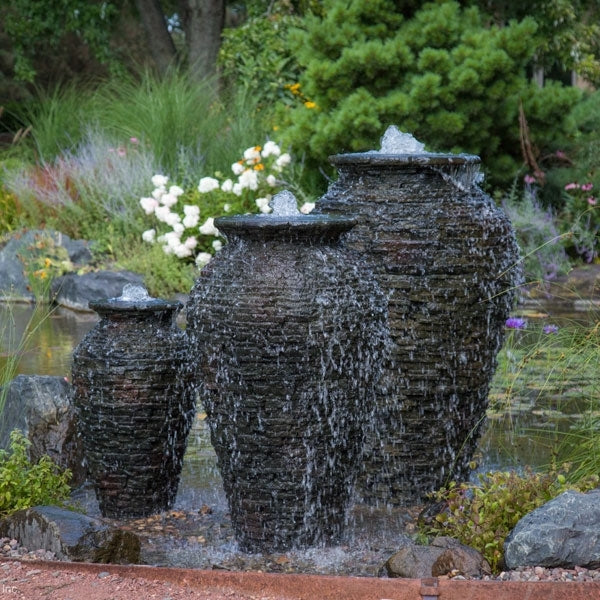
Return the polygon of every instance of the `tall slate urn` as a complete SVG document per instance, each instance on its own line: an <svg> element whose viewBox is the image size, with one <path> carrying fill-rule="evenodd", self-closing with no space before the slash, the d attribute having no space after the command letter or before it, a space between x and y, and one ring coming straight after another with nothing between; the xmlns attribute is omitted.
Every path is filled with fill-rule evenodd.
<svg viewBox="0 0 600 600"><path fill-rule="evenodd" d="M486 410L489 385L503 339L503 328L513 302L513 289L518 279L518 249L509 219L475 183L480 161L476 156L444 154L372 152L334 155L330 159L340 175L317 204L317 211L335 215L355 214L360 223L347 234L344 242L367 258L381 287L388 293L390 331L392 339L391 362L378 393L376 426L368 437L364 469L359 482L360 494L368 504L409 504L422 501L428 491L439 488L450 478L466 478Z"/></svg>
<svg viewBox="0 0 600 600"><path fill-rule="evenodd" d="M84 338L74 351L72 373L74 400L79 419L78 424L90 473L102 515L108 517L144 516L170 508L175 500L186 443L194 412L193 396L186 388L183 370L183 332L174 324L174 317L181 304L152 298L142 288L120 298L90 303L90 307L100 315L100 321Z"/></svg>
<svg viewBox="0 0 600 600"><path fill-rule="evenodd" d="M187 312L190 358L195 369L229 506L236 538L243 551L271 551L325 544L338 538L343 530L352 487L359 469L364 430L374 398L374 385L385 348L386 301L356 253L340 246L340 236L355 224L351 218L290 214L282 215L252 215L216 219L215 224L228 242L203 270L192 291Z"/></svg>

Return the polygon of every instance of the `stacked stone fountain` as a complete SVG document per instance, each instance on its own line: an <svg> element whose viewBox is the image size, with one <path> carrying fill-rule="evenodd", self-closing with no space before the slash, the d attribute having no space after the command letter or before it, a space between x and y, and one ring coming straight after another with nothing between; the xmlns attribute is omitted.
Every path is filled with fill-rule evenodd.
<svg viewBox="0 0 600 600"><path fill-rule="evenodd" d="M150 515L170 508L175 500L189 431L195 410L193 393L185 372L185 349L183 333L175 324L174 317L182 304L151 298L143 287L127 284L120 297L90 303L90 307L100 315L100 321L84 338L73 353L72 377L74 402L78 415L78 425L91 478L102 516L118 518Z"/></svg>
<svg viewBox="0 0 600 600"><path fill-rule="evenodd" d="M353 218L299 214L294 196L284 191L273 199L273 214L220 218L214 222L229 242L202 271L192 291L187 310L189 346L218 461L238 543L245 551L270 551L332 543L339 538L343 530L354 483L360 467L364 433L375 399L374 388L385 354L387 304L379 288L358 255L340 244L340 236L354 226Z"/></svg>
<svg viewBox="0 0 600 600"><path fill-rule="evenodd" d="M336 155L330 158L340 175L317 204L317 211L335 215L354 215L360 222L345 236L345 244L363 255L389 299L389 323L393 344L391 359L378 391L376 425L367 442L364 471L359 483L361 498L371 504L409 504L422 501L427 492L440 487L451 478L465 479L485 415L489 386L503 339L504 323L513 304L514 291L519 282L518 249L510 220L478 186L479 158L471 155L425 153L423 144L392 126L383 138L381 151Z"/></svg>
<svg viewBox="0 0 600 600"><path fill-rule="evenodd" d="M381 151L333 156L340 177L318 203L316 214L300 215L293 195L286 191L273 198L273 214L221 218L214 222L229 242L202 271L189 297L186 336L172 325L177 304L136 295L93 304L103 319L74 352L73 382L87 456L102 511L106 516L146 515L170 507L174 499L196 393L205 408L238 543L244 551L276 551L336 542L343 532L356 481L360 499L370 504L406 504L418 502L450 477L465 478L485 414L488 390L518 280L518 250L509 220L477 186L478 156L427 153L415 139L391 128L385 135Z"/></svg>

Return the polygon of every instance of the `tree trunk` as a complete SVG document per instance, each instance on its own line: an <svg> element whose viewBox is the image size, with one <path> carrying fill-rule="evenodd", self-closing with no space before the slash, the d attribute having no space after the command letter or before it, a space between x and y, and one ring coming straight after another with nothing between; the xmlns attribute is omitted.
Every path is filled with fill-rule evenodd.
<svg viewBox="0 0 600 600"><path fill-rule="evenodd" d="M146 33L149 48L160 74L164 75L170 66L174 64L177 54L175 46L167 27L165 16L160 4L160 0L134 0L143 26Z"/></svg>
<svg viewBox="0 0 600 600"><path fill-rule="evenodd" d="M216 73L216 62L221 42L221 36L225 18L225 0L182 0L181 4L182 8L181 13L182 21L185 34L188 53L188 61L190 74L199 80L212 76Z"/></svg>

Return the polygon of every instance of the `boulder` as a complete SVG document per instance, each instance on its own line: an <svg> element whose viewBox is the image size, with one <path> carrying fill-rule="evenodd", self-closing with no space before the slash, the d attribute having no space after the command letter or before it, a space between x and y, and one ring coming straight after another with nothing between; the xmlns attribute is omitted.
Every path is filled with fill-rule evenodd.
<svg viewBox="0 0 600 600"><path fill-rule="evenodd" d="M137 564L140 560L140 540L135 534L110 526L98 519L92 518L80 513L54 506L37 506L32 508L17 511L0 521L0 535L16 539L25 547L32 551L42 549L54 553L59 560L94 562L118 564Z"/></svg>
<svg viewBox="0 0 600 600"><path fill-rule="evenodd" d="M408 544L395 553L385 564L386 571L389 577L417 578L436 577L449 574L458 574L468 577L479 577L491 573L491 568L483 556L476 550L459 542L455 539L447 537L440 537L433 540L429 546Z"/></svg>
<svg viewBox="0 0 600 600"><path fill-rule="evenodd" d="M81 240L72 240L69 236L53 230L23 230L14 234L0 250L0 298L4 301L22 301L31 302L35 300L29 285L29 281L24 271L25 266L22 257L26 257L28 253L35 252L39 254L35 247L41 243L48 246L49 254L56 253L56 247L63 247L69 259L74 264L81 265L89 263L92 257L89 247L89 242Z"/></svg>
<svg viewBox="0 0 600 600"><path fill-rule="evenodd" d="M523 566L534 566L572 568L576 566L593 569L600 569L600 487L587 493L567 491L523 517L507 537L504 546L504 559L507 568L511 569Z"/></svg>
<svg viewBox="0 0 600 600"><path fill-rule="evenodd" d="M74 310L83 311L90 311L89 302L120 296L125 284L143 285L143 276L129 271L98 271L82 274L70 273L54 279L51 285L51 295L55 303Z"/></svg>
<svg viewBox="0 0 600 600"><path fill-rule="evenodd" d="M63 468L69 468L73 474L71 484L75 486L80 485L85 480L86 472L83 459L83 446L77 434L77 418L71 400L71 386L63 377L53 376L33 376L19 375L9 383L4 408L0 422L0 447L8 448L10 432L15 429L20 429L27 437L31 443L29 455L32 461L36 461L46 453L56 463Z"/></svg>

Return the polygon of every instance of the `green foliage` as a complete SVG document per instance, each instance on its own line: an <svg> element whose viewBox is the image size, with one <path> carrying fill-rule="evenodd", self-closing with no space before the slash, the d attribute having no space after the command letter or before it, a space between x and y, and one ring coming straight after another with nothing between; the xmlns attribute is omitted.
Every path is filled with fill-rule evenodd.
<svg viewBox="0 0 600 600"><path fill-rule="evenodd" d="M19 257L23 264L25 273L29 282L29 286L37 301L48 300L48 294L52 279L73 270L73 265L65 248L55 242L53 237L41 234L36 236L34 243L24 249Z"/></svg>
<svg viewBox="0 0 600 600"><path fill-rule="evenodd" d="M503 24L513 19L522 19L527 16L533 17L538 25L537 40L536 65L545 67L546 73L552 75L552 71L556 69L566 73L572 69L592 83L596 85L600 82L600 29L598 22L600 15L600 6L596 0L531 0L527 2L506 2L506 0L470 0L466 4L475 4L488 12L495 22Z"/></svg>
<svg viewBox="0 0 600 600"><path fill-rule="evenodd" d="M285 92L285 85L297 82L301 71L289 46L289 30L300 23L298 17L277 14L268 16L250 19L239 27L227 29L223 32L223 40L220 49L218 63L222 69L222 73L229 86L246 90L248 96L255 96L259 104L263 105L279 100L288 100L290 95Z"/></svg>
<svg viewBox="0 0 600 600"><path fill-rule="evenodd" d="M492 472L479 475L479 483L454 483L432 494L435 501L444 503L444 508L430 524L420 523L421 532L435 536L441 535L454 537L463 543L479 550L488 561L494 572L498 572L502 568L504 540L520 519L525 515L568 489L583 491L591 490L598 485L598 476L587 478L575 484L567 483L566 473L564 469L543 474L527 471L522 475L515 472Z"/></svg>
<svg viewBox="0 0 600 600"><path fill-rule="evenodd" d="M15 60L14 70L17 79L30 82L34 81L36 73L33 60L58 48L68 34L75 34L85 42L99 60L106 62L111 56L109 45L112 24L116 14L115 6L110 2L82 2L78 0L54 0L43 2L35 0L13 0L4 4L0 11L4 31L11 39Z"/></svg>
<svg viewBox="0 0 600 600"><path fill-rule="evenodd" d="M448 1L426 4L406 21L391 0L361 1L325 0L323 17L307 16L304 27L293 32L293 39L299 62L305 69L301 82L304 94L317 104L313 110L303 105L284 111L284 117L296 154L305 150L313 162L324 165L328 154L345 151L360 151L377 148L381 136L388 125L395 124L427 144L428 149L436 151L463 151L479 154L490 169L493 182L505 182L514 176L521 162L518 117L519 102L523 103L535 143L544 149L569 124L564 117L581 92L555 85L543 90L527 80L526 67L536 51L536 23L530 17L503 27L487 26L477 8L461 9L457 2Z"/></svg>
<svg viewBox="0 0 600 600"><path fill-rule="evenodd" d="M19 227L21 219L22 208L16 196L8 191L0 184L0 235L14 230Z"/></svg>
<svg viewBox="0 0 600 600"><path fill-rule="evenodd" d="M153 297L170 298L177 294L186 293L190 291L199 272L197 267L193 264L182 261L173 254L166 254L159 244L148 244L142 241L141 237L130 235L119 240L115 248L115 253L118 257L116 265L119 268L130 270L144 275L144 284L148 291Z"/></svg>
<svg viewBox="0 0 600 600"><path fill-rule="evenodd" d="M552 206L556 214L561 232L570 232L571 237L567 246L570 256L589 262L597 258L600 229L600 208L598 204L598 191L600 187L600 139L597 133L600 128L600 92L588 93L583 100L574 106L570 116L575 125L574 134L562 140L555 153L547 157L545 161L547 170L546 183L540 190L540 196L545 205Z"/></svg>
<svg viewBox="0 0 600 600"><path fill-rule="evenodd" d="M512 223L520 249L525 281L529 283L537 281L543 282L555 279L559 275L564 275L570 270L571 266L565 251L564 245L569 234L559 232L556 225L554 214L550 208L543 208L536 196L536 188L532 183L526 184L525 190L519 193L516 179L509 193L501 200L502 206Z"/></svg>
<svg viewBox="0 0 600 600"><path fill-rule="evenodd" d="M60 504L68 498L70 492L69 483L71 476L70 470L62 470L47 456L41 457L36 463L32 463L28 457L28 447L30 443L20 430L11 431L9 450L0 450L0 516L5 516L17 510L43 504Z"/></svg>

